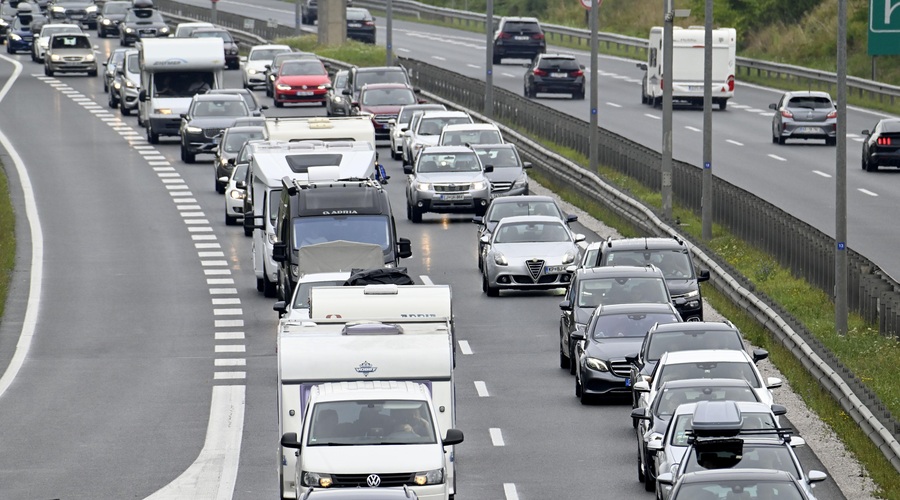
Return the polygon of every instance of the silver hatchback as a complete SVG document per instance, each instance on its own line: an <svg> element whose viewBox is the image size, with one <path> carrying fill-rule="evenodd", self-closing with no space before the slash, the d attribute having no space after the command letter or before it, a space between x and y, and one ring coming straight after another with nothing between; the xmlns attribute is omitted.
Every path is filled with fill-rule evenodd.
<svg viewBox="0 0 900 500"><path fill-rule="evenodd" d="M830 146L836 145L836 125L837 111L829 94L825 92L810 91L786 92L778 103L769 104L769 108L775 110L772 125L772 143L784 144L787 139L824 139L826 144Z"/></svg>
<svg viewBox="0 0 900 500"><path fill-rule="evenodd" d="M48 48L44 58L45 72L46 76L52 76L57 72L79 72L86 73L90 76L98 76L98 65L94 52L95 48L92 44L88 35L83 33L65 33L63 34L55 34L50 37Z"/></svg>

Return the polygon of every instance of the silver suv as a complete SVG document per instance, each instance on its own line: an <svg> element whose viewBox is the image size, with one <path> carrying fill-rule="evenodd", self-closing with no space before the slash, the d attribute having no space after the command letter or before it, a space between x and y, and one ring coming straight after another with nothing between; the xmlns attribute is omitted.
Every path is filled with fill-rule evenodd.
<svg viewBox="0 0 900 500"><path fill-rule="evenodd" d="M415 166L403 166L408 178L406 190L407 206L407 218L415 223L421 222L423 212L445 213L472 213L483 216L490 201L490 183L484 173L493 171L492 166L484 167L475 152L470 148L459 146L434 146L423 149L416 159Z"/></svg>

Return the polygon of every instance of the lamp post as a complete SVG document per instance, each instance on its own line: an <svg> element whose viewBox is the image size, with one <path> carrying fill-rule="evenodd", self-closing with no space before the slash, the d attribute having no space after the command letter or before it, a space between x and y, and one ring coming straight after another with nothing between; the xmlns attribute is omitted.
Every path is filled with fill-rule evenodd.
<svg viewBox="0 0 900 500"><path fill-rule="evenodd" d="M493 20L494 7L493 6L493 0L487 0L485 29L486 35L486 62L485 85L485 97L483 114L488 118L493 118Z"/></svg>
<svg viewBox="0 0 900 500"><path fill-rule="evenodd" d="M673 0L664 0L664 30L663 53L663 113L662 124L663 128L662 139L661 186L662 207L665 219L672 219L672 187L673 169L672 160L673 138L672 95L673 37L673 22L675 17L686 17L690 15L690 10L675 10L673 6Z"/></svg>
<svg viewBox="0 0 900 500"><path fill-rule="evenodd" d="M591 5L589 14L591 35L591 52L589 69L590 73L590 110L589 161L589 167L592 172L598 172L598 147L599 139L598 116L599 101L598 88L598 27L599 9L601 0L591 0Z"/></svg>
<svg viewBox="0 0 900 500"><path fill-rule="evenodd" d="M848 267L847 244L847 180L846 165L847 144L846 140L847 60L847 0L838 0L837 68L837 103L836 148L836 195L835 234L836 247L835 252L835 327L838 334L844 336L848 331Z"/></svg>
<svg viewBox="0 0 900 500"><path fill-rule="evenodd" d="M713 201L712 190L712 75L713 38L712 34L713 28L713 0L706 0L705 11L704 65L704 98L703 121L703 166L701 192L701 214L702 238L707 241L712 240L712 205Z"/></svg>
<svg viewBox="0 0 900 500"><path fill-rule="evenodd" d="M387 0L386 15L386 65L390 67L393 63L392 40L393 12L392 5L394 0Z"/></svg>

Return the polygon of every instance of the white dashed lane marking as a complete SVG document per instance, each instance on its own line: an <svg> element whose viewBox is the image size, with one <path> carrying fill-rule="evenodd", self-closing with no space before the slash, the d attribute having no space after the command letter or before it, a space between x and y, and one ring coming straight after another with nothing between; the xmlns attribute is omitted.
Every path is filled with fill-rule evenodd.
<svg viewBox="0 0 900 500"><path fill-rule="evenodd" d="M485 381L474 381L475 388L477 393L479 397L489 397L489 395Z"/></svg>
<svg viewBox="0 0 900 500"><path fill-rule="evenodd" d="M503 486L506 500L519 500L519 498L516 487L514 483L504 483Z"/></svg>
<svg viewBox="0 0 900 500"><path fill-rule="evenodd" d="M726 142L738 146L744 146L744 144L737 141L731 140L732 139L727 139Z"/></svg>
<svg viewBox="0 0 900 500"><path fill-rule="evenodd" d="M768 154L767 156L771 158L780 161L785 162L787 161L786 159L776 155L772 154Z"/></svg>
<svg viewBox="0 0 900 500"><path fill-rule="evenodd" d="M858 191L862 193L872 197L876 197L879 196L878 194L863 188L858 188Z"/></svg>
<svg viewBox="0 0 900 500"><path fill-rule="evenodd" d="M686 129L692 131L696 132L700 132L703 130L692 126L685 126Z"/></svg>
<svg viewBox="0 0 900 500"><path fill-rule="evenodd" d="M661 117L647 113L645 113L644 116L657 120L661 120Z"/></svg>
<svg viewBox="0 0 900 500"><path fill-rule="evenodd" d="M498 447L505 446L505 444L500 428L490 428L489 431L491 439L493 445Z"/></svg>
<svg viewBox="0 0 900 500"><path fill-rule="evenodd" d="M613 107L617 108L621 108L623 106L621 105L616 103L610 102L606 102L607 105Z"/></svg>
<svg viewBox="0 0 900 500"><path fill-rule="evenodd" d="M468 341L463 340L459 340L458 342L460 350L464 356L465 355L471 355L473 352L470 346Z"/></svg>
<svg viewBox="0 0 900 500"><path fill-rule="evenodd" d="M832 176L830 174L816 170L811 171L815 174L825 178L831 178Z"/></svg>

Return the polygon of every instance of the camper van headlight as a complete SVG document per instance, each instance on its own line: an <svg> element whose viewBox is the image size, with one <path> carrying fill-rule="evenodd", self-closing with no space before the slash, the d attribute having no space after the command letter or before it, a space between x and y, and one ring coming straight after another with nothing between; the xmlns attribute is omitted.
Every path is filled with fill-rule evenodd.
<svg viewBox="0 0 900 500"><path fill-rule="evenodd" d="M443 469L429 470L431 471L417 472L415 475L414 481L416 485L442 484L444 481L444 473Z"/></svg>
<svg viewBox="0 0 900 500"><path fill-rule="evenodd" d="M330 474L311 472L301 472L302 486L328 488L332 486L333 482L332 478Z"/></svg>
<svg viewBox="0 0 900 500"><path fill-rule="evenodd" d="M88 13L96 13L98 9L96 5L90 5L84 10Z"/></svg>
<svg viewBox="0 0 900 500"><path fill-rule="evenodd" d="M131 34L135 32L135 29L130 27L126 27L124 31L125 31L125 33Z"/></svg>
<svg viewBox="0 0 900 500"><path fill-rule="evenodd" d="M202 128L193 126L188 126L184 128L187 133L196 134L202 133Z"/></svg>
<svg viewBox="0 0 900 500"><path fill-rule="evenodd" d="M169 33L170 29L167 27L162 27L159 29L159 33L165 34Z"/></svg>
<svg viewBox="0 0 900 500"><path fill-rule="evenodd" d="M130 80L125 80L125 86L128 88L136 88L136 85Z"/></svg>

